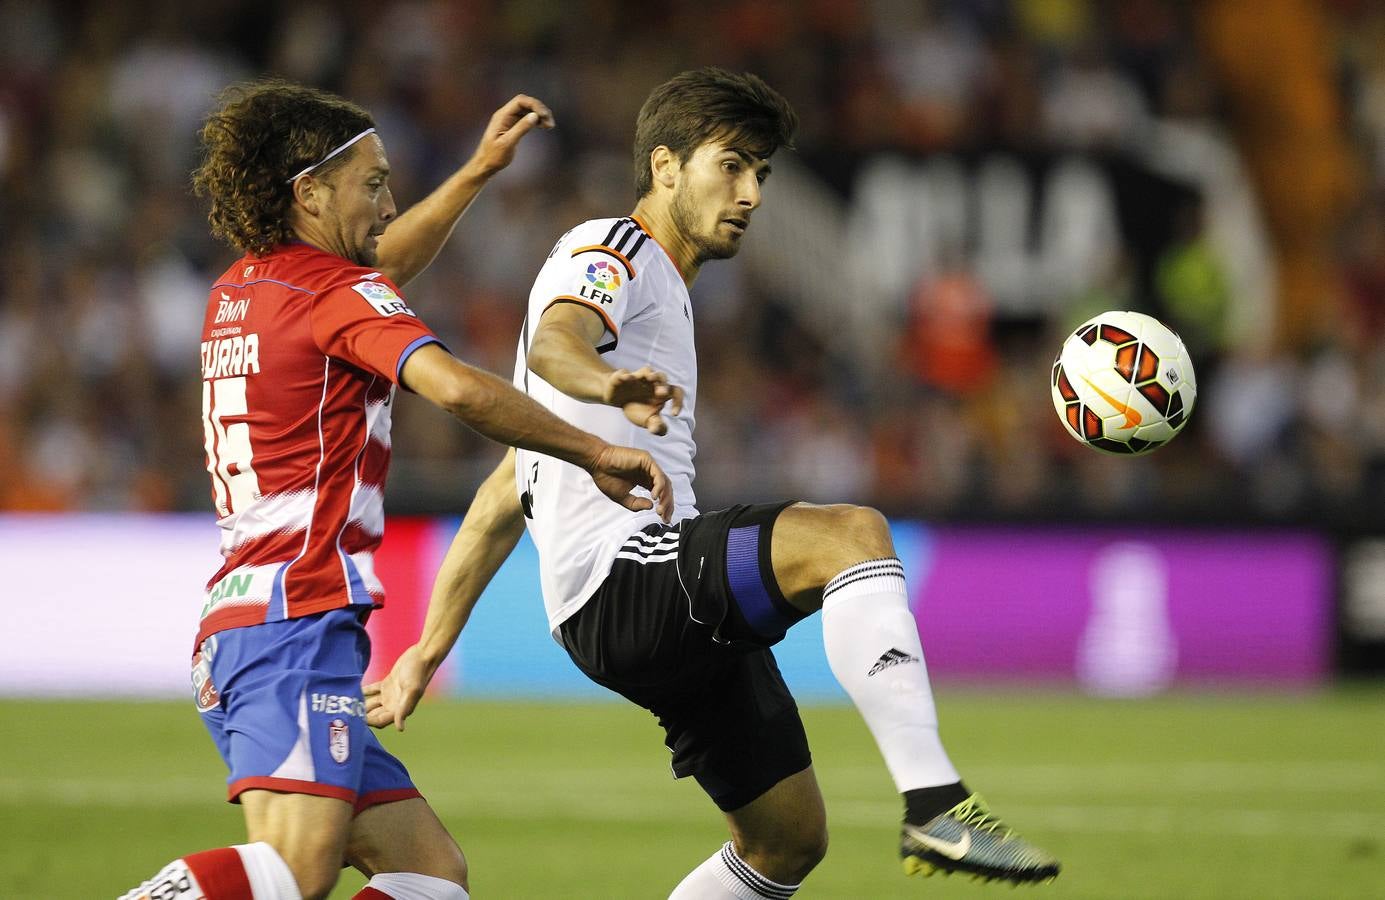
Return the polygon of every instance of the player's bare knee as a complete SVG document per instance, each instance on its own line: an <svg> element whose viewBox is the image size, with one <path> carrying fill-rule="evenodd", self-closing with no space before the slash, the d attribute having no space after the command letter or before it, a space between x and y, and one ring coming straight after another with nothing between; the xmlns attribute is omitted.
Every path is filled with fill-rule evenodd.
<svg viewBox="0 0 1385 900"><path fill-rule="evenodd" d="M822 505L799 503L785 509L774 526L772 555L775 575L780 588L790 603L808 612L816 608L822 603L822 590L829 581L846 569L864 561L894 556L894 550L887 519L873 508L846 504Z"/></svg>
<svg viewBox="0 0 1385 900"><path fill-rule="evenodd" d="M889 525L884 515L874 508L861 506L849 506L841 515L845 520L846 533L852 535L861 546L864 558L877 558L895 555Z"/></svg>
<svg viewBox="0 0 1385 900"><path fill-rule="evenodd" d="M823 574L824 582L847 567L866 560L894 556L894 550L888 522L884 516L874 508L847 504L839 504L818 508L821 519L821 532L836 552L825 554L826 570Z"/></svg>

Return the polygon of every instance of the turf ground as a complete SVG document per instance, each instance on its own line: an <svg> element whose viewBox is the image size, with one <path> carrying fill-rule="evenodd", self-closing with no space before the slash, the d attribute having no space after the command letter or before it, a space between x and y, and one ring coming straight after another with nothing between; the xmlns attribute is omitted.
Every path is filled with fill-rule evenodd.
<svg viewBox="0 0 1385 900"><path fill-rule="evenodd" d="M1377 687L1306 696L1256 695L1179 696L1145 702L1110 702L1052 693L990 693L943 688L940 706L948 747L971 784L986 794L996 810L1062 858L1066 869L1055 884L1018 889L1037 898L1385 898L1385 690ZM387 737L468 853L477 898L659 898L724 840L721 819L693 783L670 780L657 727L641 711L618 704L554 705L432 701L415 717L406 733ZM241 840L239 812L221 801L221 765L188 704L0 700L0 833L0 898L113 898L180 853ZM806 898L1019 897L1010 888L950 878L906 879L895 858L897 803L873 745L852 709L831 707L804 711L829 812L832 850L798 896ZM349 897L363 879L348 871L332 897Z"/></svg>

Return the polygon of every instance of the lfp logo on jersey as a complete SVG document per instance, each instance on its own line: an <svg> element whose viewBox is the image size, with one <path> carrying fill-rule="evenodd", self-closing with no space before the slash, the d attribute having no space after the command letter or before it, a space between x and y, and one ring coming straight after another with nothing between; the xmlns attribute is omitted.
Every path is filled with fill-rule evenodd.
<svg viewBox="0 0 1385 900"><path fill-rule="evenodd" d="M585 277L589 284L581 286L578 292L580 297L604 304L613 304L615 299L614 294L621 286L622 280L618 270L615 265L605 260L598 260L587 267Z"/></svg>
<svg viewBox="0 0 1385 900"><path fill-rule="evenodd" d="M388 285L382 284L367 280L354 284L350 287L365 298L378 313L383 316L390 316L398 314L415 315L402 298Z"/></svg>
<svg viewBox="0 0 1385 900"><path fill-rule="evenodd" d="M604 260L600 260L588 265L586 272L586 279L598 288L604 291L613 291L621 285L621 280L618 270L610 263Z"/></svg>

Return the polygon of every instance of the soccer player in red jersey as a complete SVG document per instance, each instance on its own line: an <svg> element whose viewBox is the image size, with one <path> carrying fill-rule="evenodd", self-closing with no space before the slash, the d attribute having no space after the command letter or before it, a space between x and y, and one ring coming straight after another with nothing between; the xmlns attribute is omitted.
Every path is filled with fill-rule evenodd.
<svg viewBox="0 0 1385 900"><path fill-rule="evenodd" d="M655 509L666 519L673 509L669 481L647 453L612 445L563 421L501 379L458 362L410 309L398 290L429 263L487 179L511 161L518 141L533 127L552 127L550 112L534 98L517 96L494 114L471 160L397 222L384 147L367 112L335 96L277 80L232 88L201 130L205 159L193 178L198 192L210 197L212 231L245 253L211 287L201 344L205 451L225 563L209 583L192 662L197 706L230 771L227 797L244 808L249 842L183 857L125 896L134 900L260 900L327 896L345 863L371 877L360 897L465 899L467 872L464 856L402 767L366 725L361 680L370 653L364 620L384 599L372 560L383 533L382 497L390 450L390 408L396 384L415 391L493 440L559 457L587 471L602 494L632 510Z"/></svg>

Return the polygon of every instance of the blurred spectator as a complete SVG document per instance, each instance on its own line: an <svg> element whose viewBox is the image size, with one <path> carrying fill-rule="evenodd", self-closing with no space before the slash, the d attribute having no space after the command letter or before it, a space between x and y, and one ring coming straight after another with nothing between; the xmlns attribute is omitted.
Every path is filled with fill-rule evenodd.
<svg viewBox="0 0 1385 900"><path fill-rule="evenodd" d="M767 252L772 220L763 214L741 260L708 268L692 292L704 361L697 413L703 507L746 495L869 500L893 513L934 517L1122 516L1242 519L1372 516L1385 494L1385 36L1385 7L1336 2L1330 25L1350 140L1370 186L1340 234L1323 298L1340 283L1347 300L1340 324L1304 343L1242 339L1272 329L1272 271L1252 233L1256 207L1242 180L1226 188L1244 115L1229 112L1196 6L1153 0L1103 4L1088 0L671 2L654 8L622 2L459 4L419 1L270 4L151 2L136 20L120 4L0 1L8 58L0 74L0 243L8 268L0 286L0 463L13 476L0 484L0 509L205 509L195 342L208 283L232 255L207 236L203 210L187 190L200 118L219 88L255 72L272 72L345 93L375 112L392 157L395 195L405 207L467 154L488 112L521 89L553 105L560 128L531 144L479 199L431 270L408 288L411 303L465 359L509 375L525 296L544 255L563 231L586 218L629 211L632 121L647 88L678 69L709 63L761 72L800 108L799 166L780 165L766 193L805 242ZM1088 452L1062 434L1048 399L1049 368L1063 334L1105 308L1144 308L1183 330L1197 365L1202 398L1185 436L1137 464ZM495 448L401 396L391 511L457 509L494 458Z"/></svg>
<svg viewBox="0 0 1385 900"><path fill-rule="evenodd" d="M1160 303L1167 312L1170 325L1177 329L1194 358L1204 359L1219 351L1225 343L1229 310L1231 304L1229 279L1218 254L1206 234L1201 198L1190 198L1176 213L1174 238L1156 263L1155 281Z"/></svg>
<svg viewBox="0 0 1385 900"><path fill-rule="evenodd" d="M1053 144L1096 149L1116 148L1142 140L1147 118L1145 103L1136 85L1129 75L1114 66L1106 56L1106 47L1094 35L1076 47L1060 63L1044 97L1044 122L1047 138Z"/></svg>
<svg viewBox="0 0 1385 900"><path fill-rule="evenodd" d="M991 340L992 303L984 287L971 271L955 263L934 277L921 282L911 298L910 320L904 335L901 365L918 383L962 395L974 393L989 386L997 365L996 354Z"/></svg>

